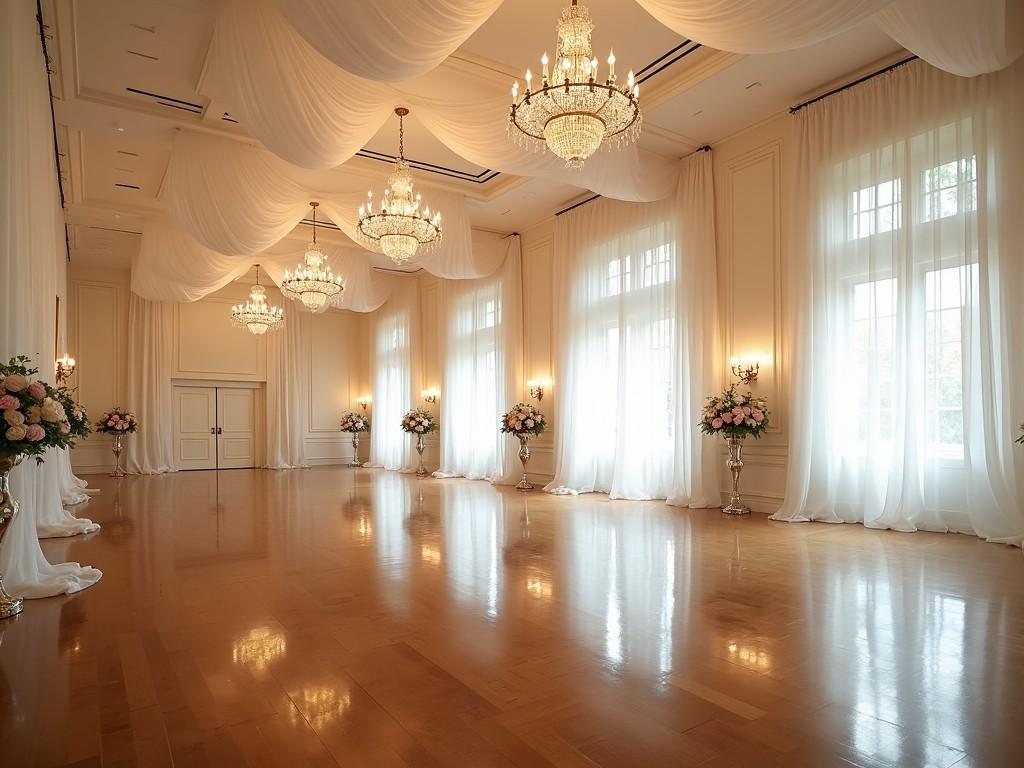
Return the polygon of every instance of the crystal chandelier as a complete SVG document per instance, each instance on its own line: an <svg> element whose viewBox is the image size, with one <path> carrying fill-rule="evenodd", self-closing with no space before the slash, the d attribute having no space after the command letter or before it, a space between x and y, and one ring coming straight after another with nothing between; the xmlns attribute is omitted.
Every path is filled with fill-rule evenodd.
<svg viewBox="0 0 1024 768"><path fill-rule="evenodd" d="M316 241L316 209L320 203L311 201L313 231L312 240L305 253L304 262L297 267L294 273L285 272L280 287L283 296L293 300L299 300L312 311L322 310L330 300L337 300L344 289L344 282L341 276L334 275L330 268L325 267L326 257Z"/></svg>
<svg viewBox="0 0 1024 768"><path fill-rule="evenodd" d="M572 5L563 9L557 28L556 58L553 72L549 72L549 60L546 52L541 59L542 75L540 90L532 91L532 72L527 68L525 93L520 100L518 80L514 83L508 129L517 143L527 149L544 146L566 162L567 167L578 168L605 143L618 148L635 142L640 132L642 117L639 105L639 86L630 70L625 88L616 86L614 53L608 56L608 75L604 82L598 82L598 64L592 53L591 34L594 28L588 9L572 0Z"/></svg>
<svg viewBox="0 0 1024 768"><path fill-rule="evenodd" d="M234 324L239 327L247 329L254 335L263 335L269 330L274 330L280 327L284 319L284 312L282 308L268 305L267 300L266 290L259 282L259 264L256 264L256 283L251 289L248 301L243 304L234 305L231 310L231 317Z"/></svg>
<svg viewBox="0 0 1024 768"><path fill-rule="evenodd" d="M409 166L404 157L404 118L409 112L407 108L399 107L394 110L399 119L399 154L394 171L388 178L388 187L384 192L379 211L373 209L372 192L368 192L368 200L365 206L360 206L357 232L360 241L369 248L379 248L396 263L400 265L410 260L419 252L435 248L441 239L441 213L436 211L432 217L429 207L420 210L420 194L413 194L413 183Z"/></svg>

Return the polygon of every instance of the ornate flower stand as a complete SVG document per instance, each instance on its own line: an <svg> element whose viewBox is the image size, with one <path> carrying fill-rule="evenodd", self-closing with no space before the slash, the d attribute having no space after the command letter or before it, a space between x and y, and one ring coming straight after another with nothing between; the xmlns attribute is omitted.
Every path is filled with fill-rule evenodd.
<svg viewBox="0 0 1024 768"><path fill-rule="evenodd" d="M726 437L729 455L726 463L731 473L732 479L732 486L729 503L722 510L723 514L734 515L748 515L752 512L743 502L739 490L739 479L743 467L742 454L742 448L743 438L735 437Z"/></svg>
<svg viewBox="0 0 1024 768"><path fill-rule="evenodd" d="M353 456L348 465L350 467L360 467L361 465L358 455L359 447L359 432L352 432L352 442Z"/></svg>
<svg viewBox="0 0 1024 768"><path fill-rule="evenodd" d="M13 499L9 486L9 475L12 469L22 461L22 455L11 457L0 458L0 547L2 547L3 540L19 510L19 503ZM3 587L2 574L0 574L0 619L15 616L23 610L23 599L11 597Z"/></svg>
<svg viewBox="0 0 1024 768"><path fill-rule="evenodd" d="M113 444L112 449L115 459L115 464L113 469L108 475L112 477L119 478L125 477L126 473L122 468L120 459L123 448L123 441L124 435L117 433L113 434Z"/></svg>
<svg viewBox="0 0 1024 768"><path fill-rule="evenodd" d="M527 465L530 458L530 451L528 445L528 437L524 435L519 436L520 446L518 454L523 468L523 474L521 479L515 486L516 489L522 491L529 491L534 489L534 485L529 482L527 472Z"/></svg>
<svg viewBox="0 0 1024 768"><path fill-rule="evenodd" d="M427 470L423 467L423 453L425 449L425 438L423 434L416 434L416 450L418 454L418 466L416 472L416 477L426 477L428 474Z"/></svg>

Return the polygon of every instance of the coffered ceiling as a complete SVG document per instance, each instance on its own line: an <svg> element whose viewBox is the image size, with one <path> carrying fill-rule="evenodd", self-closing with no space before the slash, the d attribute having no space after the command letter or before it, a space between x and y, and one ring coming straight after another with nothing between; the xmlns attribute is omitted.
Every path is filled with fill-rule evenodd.
<svg viewBox="0 0 1024 768"><path fill-rule="evenodd" d="M200 131L255 143L238 121L197 90L213 28L214 2L205 0L45 0L44 17L52 37L49 42L59 143L71 231L73 260L98 266L127 268L145 216L160 210L158 196L176 130ZM594 52L602 60L613 45L620 70L634 69L642 79L645 117L641 146L668 159L679 158L705 143L713 144L844 78L897 58L903 50L869 23L816 46L781 54L744 56L719 52L678 37L629 0L588 0L595 21ZM515 177L475 165L458 156L419 125L413 113L406 123L406 154L413 163L418 184L458 191L466 196L474 226L504 232L522 230L587 193L571 184ZM552 50L559 3L552 0L509 0L442 66L457 66L509 85L528 65L536 69L541 53ZM368 187L381 187L397 145L397 125L390 120L354 159L325 173L355 176Z"/></svg>

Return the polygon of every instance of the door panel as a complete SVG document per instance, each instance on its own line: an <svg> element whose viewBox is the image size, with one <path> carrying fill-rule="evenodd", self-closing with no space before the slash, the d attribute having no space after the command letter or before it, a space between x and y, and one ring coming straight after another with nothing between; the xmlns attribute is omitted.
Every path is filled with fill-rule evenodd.
<svg viewBox="0 0 1024 768"><path fill-rule="evenodd" d="M218 468L247 468L255 466L254 390L247 388L222 388L217 388L218 437Z"/></svg>
<svg viewBox="0 0 1024 768"><path fill-rule="evenodd" d="M175 461L178 469L215 469L217 465L216 436L213 432L216 425L216 388L208 387L175 387L174 445Z"/></svg>

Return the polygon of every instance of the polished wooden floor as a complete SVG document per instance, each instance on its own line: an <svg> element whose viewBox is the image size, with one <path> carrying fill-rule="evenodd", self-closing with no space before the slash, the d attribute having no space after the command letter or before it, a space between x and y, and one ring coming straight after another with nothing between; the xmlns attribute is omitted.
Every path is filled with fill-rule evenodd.
<svg viewBox="0 0 1024 768"><path fill-rule="evenodd" d="M1024 735L1024 559L1019 551L956 535L871 531L858 526L789 525L645 503L521 494L479 482L428 480L379 471L327 467L304 471L192 472L163 477L91 478L103 491L81 510L104 526L101 533L43 544L49 558L95 564L106 573L100 584L76 596L30 601L22 617L0 624L0 766L707 766L1020 766Z"/></svg>

